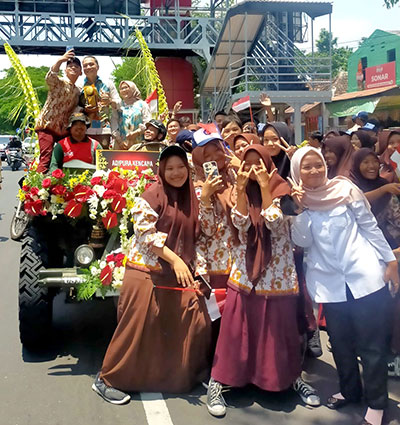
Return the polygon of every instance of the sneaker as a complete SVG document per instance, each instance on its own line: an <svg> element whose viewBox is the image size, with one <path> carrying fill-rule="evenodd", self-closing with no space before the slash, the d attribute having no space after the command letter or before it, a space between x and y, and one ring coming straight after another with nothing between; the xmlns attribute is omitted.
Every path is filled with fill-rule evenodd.
<svg viewBox="0 0 400 425"><path fill-rule="evenodd" d="M322 352L319 329L316 329L310 336L307 343L307 353L312 357L316 358L321 356L323 352Z"/></svg>
<svg viewBox="0 0 400 425"><path fill-rule="evenodd" d="M217 417L224 416L226 413L226 403L222 395L223 388L222 384L216 381L211 377L208 385L207 396L207 407L210 414Z"/></svg>
<svg viewBox="0 0 400 425"><path fill-rule="evenodd" d="M127 394L123 392L106 385L103 380L99 377L101 373L98 373L93 384L92 385L92 389L98 394L106 401L113 404L119 405L124 404L130 401L131 397Z"/></svg>
<svg viewBox="0 0 400 425"><path fill-rule="evenodd" d="M310 385L305 382L299 377L296 380L293 384L293 388L297 393L300 397L304 403L310 406L318 406L321 404L319 396L317 394L315 389Z"/></svg>
<svg viewBox="0 0 400 425"><path fill-rule="evenodd" d="M395 356L393 360L394 361L388 362L388 376L391 377L400 377L400 356Z"/></svg>

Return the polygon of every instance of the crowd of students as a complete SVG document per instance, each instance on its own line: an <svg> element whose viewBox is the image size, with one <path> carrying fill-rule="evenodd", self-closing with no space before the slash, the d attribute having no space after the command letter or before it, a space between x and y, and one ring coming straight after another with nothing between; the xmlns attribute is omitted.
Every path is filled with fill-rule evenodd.
<svg viewBox="0 0 400 425"><path fill-rule="evenodd" d="M222 393L229 387L242 387L253 384L267 391L282 391L292 387L307 405L318 406L321 402L316 390L301 378L303 335L308 342L308 352L316 357L322 354L317 324L313 312L313 302L320 304L320 317L324 316L339 379L340 390L325 402L329 408L336 409L365 397L368 405L362 424L380 425L388 398L387 375L400 375L400 302L394 297L399 285L397 259L400 255L400 183L390 157L400 144L400 131L378 134L377 125L361 112L347 132L311 133L307 146L299 147L294 144L293 132L285 122L275 122L267 96L260 97L266 108L268 123L256 125L253 120L242 122L236 114L217 113L214 118L215 126L204 126L177 117L181 104L177 103L166 127L162 122L166 117L153 119L135 84L124 80L119 85L120 98L112 83L104 83L98 76L98 61L90 56L83 59L85 86L80 92L74 84L81 71L80 62L70 50L57 62L46 77L50 90L37 127L41 152L39 171L46 172L51 160L60 167L66 160L66 149L80 157L74 144L96 140L114 149L130 149L152 143L166 143L159 157L159 179L138 200L131 211L134 231L118 307L118 324L92 388L108 402L122 405L130 400L129 391L187 392L200 382L207 383L207 409L213 416L223 416L227 411ZM208 283L213 290L227 291L221 319L212 323L206 307L204 288ZM67 64L66 81L56 75L62 62ZM63 141L53 150L54 143L67 134L67 142ZM87 162L93 160L94 154L86 148ZM359 358L363 367L363 387L360 379ZM77 136L79 123L85 136Z"/></svg>

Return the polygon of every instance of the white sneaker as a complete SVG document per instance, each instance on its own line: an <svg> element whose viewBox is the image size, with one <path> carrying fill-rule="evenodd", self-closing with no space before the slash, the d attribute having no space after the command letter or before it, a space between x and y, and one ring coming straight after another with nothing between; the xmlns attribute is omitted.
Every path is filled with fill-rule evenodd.
<svg viewBox="0 0 400 425"><path fill-rule="evenodd" d="M395 356L397 357L394 357L393 361L388 363L388 376L391 377L400 377L400 356Z"/></svg>
<svg viewBox="0 0 400 425"><path fill-rule="evenodd" d="M211 377L208 385L207 396L207 407L210 414L214 416L219 417L226 415L226 403L222 395L223 388L222 384L216 381Z"/></svg>
<svg viewBox="0 0 400 425"><path fill-rule="evenodd" d="M320 398L317 394L315 389L310 385L305 382L299 377L296 380L293 384L293 388L298 394L301 398L304 403L310 406L317 407L315 406L320 406L321 402L320 403Z"/></svg>

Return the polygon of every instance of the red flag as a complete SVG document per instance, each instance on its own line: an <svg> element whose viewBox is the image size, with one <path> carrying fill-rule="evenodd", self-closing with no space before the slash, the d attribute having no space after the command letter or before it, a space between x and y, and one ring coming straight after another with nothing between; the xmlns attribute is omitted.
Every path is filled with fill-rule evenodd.
<svg viewBox="0 0 400 425"><path fill-rule="evenodd" d="M250 97L249 95L240 99L233 103L232 108L235 112L238 112L251 107Z"/></svg>
<svg viewBox="0 0 400 425"><path fill-rule="evenodd" d="M146 98L145 102L149 105L150 112L155 113L158 111L158 99L157 90L155 90Z"/></svg>

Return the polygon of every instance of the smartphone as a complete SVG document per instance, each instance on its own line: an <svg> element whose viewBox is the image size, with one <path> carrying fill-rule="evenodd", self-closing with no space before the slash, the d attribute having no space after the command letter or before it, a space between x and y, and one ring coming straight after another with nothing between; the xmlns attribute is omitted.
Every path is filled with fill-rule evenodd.
<svg viewBox="0 0 400 425"><path fill-rule="evenodd" d="M74 50L74 46L67 45L66 48L66 52L70 51L71 50L75 51Z"/></svg>
<svg viewBox="0 0 400 425"><path fill-rule="evenodd" d="M199 282L199 289L205 297L207 299L209 299L211 295L212 289L208 282L207 281L203 276L199 275L195 277L194 276L194 280L198 282Z"/></svg>
<svg viewBox="0 0 400 425"><path fill-rule="evenodd" d="M210 162L206 162L203 164L203 168L206 178L209 176L212 176L213 178L219 176L218 167L216 162L214 161L208 161Z"/></svg>

